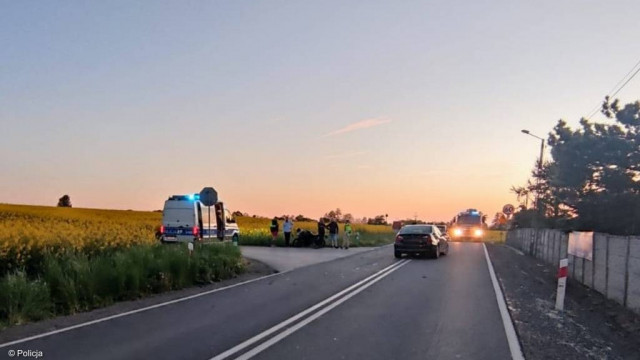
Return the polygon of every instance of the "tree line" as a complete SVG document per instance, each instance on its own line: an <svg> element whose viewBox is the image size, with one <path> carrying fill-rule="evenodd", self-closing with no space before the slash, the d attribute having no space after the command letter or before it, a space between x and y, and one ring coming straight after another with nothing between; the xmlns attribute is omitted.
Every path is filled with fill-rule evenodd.
<svg viewBox="0 0 640 360"><path fill-rule="evenodd" d="M353 223L357 223L375 225L387 225L388 214L377 215L370 218L366 217L358 218L354 217L351 213L343 213L339 207L334 210L330 210L323 215L323 218L328 219L335 219L340 222L344 222L348 221ZM301 214L299 215L290 215L284 214L279 216L275 216L276 219L283 220L287 217L295 221L306 222L318 221L320 219L312 219ZM248 213L237 210L232 213L235 216L243 216L257 218L267 218L259 215L249 215Z"/></svg>
<svg viewBox="0 0 640 360"><path fill-rule="evenodd" d="M570 230L595 231L621 235L640 234L640 100L622 106L617 99L613 102L607 97L603 103L601 111L613 123L598 123L582 118L577 129L571 129L564 120L559 120L551 132L546 142L550 149L552 159L533 169L530 180L523 186L511 188L517 196L522 208L513 216L512 227L544 227ZM529 208L530 200L534 208Z"/></svg>

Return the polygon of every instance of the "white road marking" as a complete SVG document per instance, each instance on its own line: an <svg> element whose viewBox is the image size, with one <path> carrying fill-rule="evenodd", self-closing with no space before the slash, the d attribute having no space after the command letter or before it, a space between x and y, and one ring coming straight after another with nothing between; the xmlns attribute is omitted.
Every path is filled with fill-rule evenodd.
<svg viewBox="0 0 640 360"><path fill-rule="evenodd" d="M288 319L253 337L221 353L210 359L211 360L221 360L245 349L257 342L287 326L314 311L315 311L342 296L364 284L377 276L379 279L374 280L372 283L394 271L398 268L411 261L406 259L397 262L356 283L313 306L293 316ZM336 306L332 306L320 311L324 314L326 309L331 309ZM363 289L369 286L367 285L361 289ZM339 301L337 304L341 303L343 301Z"/></svg>
<svg viewBox="0 0 640 360"><path fill-rule="evenodd" d="M490 275L492 281L504 327L512 359L517 360L524 360L524 358L516 332L505 302L503 294L498 282L485 244L483 242L483 247Z"/></svg>
<svg viewBox="0 0 640 360"><path fill-rule="evenodd" d="M406 264L412 260L402 260L405 262L399 262L398 265L361 287L327 307L284 331L235 359L237 360L247 360L265 350L320 317L351 298L374 284Z"/></svg>
<svg viewBox="0 0 640 360"><path fill-rule="evenodd" d="M0 348L9 346L61 333L111 320L114 319L154 309L181 302L218 292L268 278L285 274L291 271L285 271L274 274L272 274L224 287L211 290L161 303L138 309L86 322L44 333L0 344Z"/></svg>

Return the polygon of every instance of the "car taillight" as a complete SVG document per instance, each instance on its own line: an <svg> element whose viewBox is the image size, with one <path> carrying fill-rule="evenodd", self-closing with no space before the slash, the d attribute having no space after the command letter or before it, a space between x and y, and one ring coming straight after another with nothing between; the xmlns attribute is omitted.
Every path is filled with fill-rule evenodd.
<svg viewBox="0 0 640 360"><path fill-rule="evenodd" d="M163 234L164 234L165 230L165 228L163 224L160 228L160 233Z"/></svg>
<svg viewBox="0 0 640 360"><path fill-rule="evenodd" d="M193 229L193 235L198 235L199 231L198 227L196 226L194 226Z"/></svg>
<svg viewBox="0 0 640 360"><path fill-rule="evenodd" d="M399 236L396 236L395 242L398 243L402 243L403 241L403 237L401 235L397 235Z"/></svg>

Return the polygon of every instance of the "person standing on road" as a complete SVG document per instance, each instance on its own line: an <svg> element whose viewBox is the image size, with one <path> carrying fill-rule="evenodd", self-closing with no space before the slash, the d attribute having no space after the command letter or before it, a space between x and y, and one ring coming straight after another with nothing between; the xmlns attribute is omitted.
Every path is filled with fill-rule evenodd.
<svg viewBox="0 0 640 360"><path fill-rule="evenodd" d="M338 248L338 239L339 227L337 222L334 217L333 219L332 217L331 221L328 226L329 230L329 233L331 241L332 246L336 249Z"/></svg>
<svg viewBox="0 0 640 360"><path fill-rule="evenodd" d="M347 249L349 248L350 244L350 236L352 232L352 227L349 220L346 220L346 222L344 226L344 233L343 237L342 248Z"/></svg>
<svg viewBox="0 0 640 360"><path fill-rule="evenodd" d="M270 246L273 247L274 247L277 239L279 228L278 220L277 217L274 217L271 222L270 229L272 236L272 240Z"/></svg>
<svg viewBox="0 0 640 360"><path fill-rule="evenodd" d="M324 218L320 218L318 222L318 234L317 243L316 243L318 247L322 246L322 244L324 244L325 231L326 227Z"/></svg>
<svg viewBox="0 0 640 360"><path fill-rule="evenodd" d="M293 228L293 221L287 216L285 216L285 221L283 224L283 229L285 241L285 246L288 247L290 246L291 232Z"/></svg>

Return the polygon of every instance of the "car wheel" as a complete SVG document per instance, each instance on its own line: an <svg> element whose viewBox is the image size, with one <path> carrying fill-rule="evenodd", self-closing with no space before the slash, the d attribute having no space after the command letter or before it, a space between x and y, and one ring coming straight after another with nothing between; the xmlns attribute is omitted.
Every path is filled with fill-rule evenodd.
<svg viewBox="0 0 640 360"><path fill-rule="evenodd" d="M398 259L402 257L402 253L397 251L395 251L394 254L395 258L399 258Z"/></svg>

